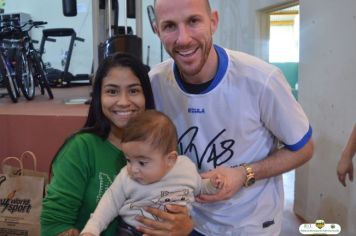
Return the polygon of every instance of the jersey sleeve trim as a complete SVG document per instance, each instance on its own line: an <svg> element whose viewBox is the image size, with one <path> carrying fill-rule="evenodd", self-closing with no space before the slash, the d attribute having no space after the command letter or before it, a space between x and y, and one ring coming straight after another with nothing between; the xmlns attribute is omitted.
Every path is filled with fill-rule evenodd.
<svg viewBox="0 0 356 236"><path fill-rule="evenodd" d="M285 145L286 148L292 151L297 151L301 149L310 139L312 135L312 128L310 125L309 128L307 132L301 140L295 144L291 145Z"/></svg>

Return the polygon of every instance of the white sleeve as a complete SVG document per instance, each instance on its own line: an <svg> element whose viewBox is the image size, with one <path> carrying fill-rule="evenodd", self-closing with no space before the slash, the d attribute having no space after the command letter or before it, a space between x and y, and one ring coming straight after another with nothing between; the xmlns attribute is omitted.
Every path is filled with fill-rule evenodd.
<svg viewBox="0 0 356 236"><path fill-rule="evenodd" d="M126 167L121 170L121 171L112 184L106 191L99 202L94 212L91 216L81 233L91 233L95 235L99 236L102 231L104 231L111 222L119 213L119 211L123 204L125 200L125 196L123 188L125 186L124 181L124 177L126 173Z"/></svg>
<svg viewBox="0 0 356 236"><path fill-rule="evenodd" d="M281 141L285 144L287 148L293 151L297 151L305 145L311 137L312 131L308 120L302 108L293 96L291 92L291 89L281 71L276 69L266 82L260 101L260 108L262 120L268 129Z"/></svg>

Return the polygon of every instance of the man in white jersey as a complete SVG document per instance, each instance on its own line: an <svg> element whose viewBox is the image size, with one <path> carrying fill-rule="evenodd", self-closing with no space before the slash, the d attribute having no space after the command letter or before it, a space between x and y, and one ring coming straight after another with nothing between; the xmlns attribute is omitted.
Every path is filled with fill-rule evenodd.
<svg viewBox="0 0 356 236"><path fill-rule="evenodd" d="M199 203L193 212L196 223L195 231L190 235L244 235L279 235L281 227L283 206L283 187L281 174L300 166L311 158L313 153L312 130L308 120L301 107L292 95L290 87L279 69L252 56L213 45L212 36L218 26L218 13L210 10L209 0L157 0L155 5L156 19L156 31L166 50L172 58L154 67L150 73L157 109L162 111L173 120L178 130L180 152L193 160L204 178L216 172L222 172L230 178L221 193L211 196L203 195L198 199ZM277 142L285 145L277 149ZM207 204L213 200L222 200L218 202Z"/></svg>

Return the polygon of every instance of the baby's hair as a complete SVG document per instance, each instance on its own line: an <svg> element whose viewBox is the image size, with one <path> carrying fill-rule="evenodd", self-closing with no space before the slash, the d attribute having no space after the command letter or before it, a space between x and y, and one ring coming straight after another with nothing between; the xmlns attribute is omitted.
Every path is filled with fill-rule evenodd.
<svg viewBox="0 0 356 236"><path fill-rule="evenodd" d="M153 148L163 152L163 154L167 154L172 151L175 151L177 147L177 132L175 126L168 116L158 111L154 110L147 110L130 119L126 126L124 127L122 137L122 143L137 141L149 142Z"/></svg>

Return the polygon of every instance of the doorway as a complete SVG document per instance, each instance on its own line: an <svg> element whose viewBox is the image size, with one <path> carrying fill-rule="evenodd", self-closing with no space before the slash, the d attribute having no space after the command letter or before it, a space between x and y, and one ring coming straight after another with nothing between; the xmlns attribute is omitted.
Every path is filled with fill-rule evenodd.
<svg viewBox="0 0 356 236"><path fill-rule="evenodd" d="M292 92L296 99L298 98L298 77L299 55L299 5L292 6L289 6L281 9L273 10L269 13L269 63L273 64L281 69L290 85L292 89ZM291 171L283 175L284 180L285 198L285 207L289 208L293 207L294 197L295 171Z"/></svg>
<svg viewBox="0 0 356 236"><path fill-rule="evenodd" d="M296 99L298 99L298 79L299 57L299 5L295 5L269 12L269 54L268 61L281 69L290 85L292 89L292 92Z"/></svg>

